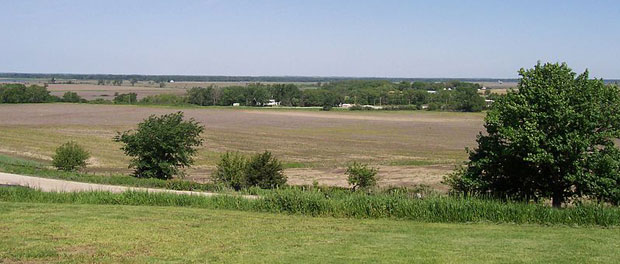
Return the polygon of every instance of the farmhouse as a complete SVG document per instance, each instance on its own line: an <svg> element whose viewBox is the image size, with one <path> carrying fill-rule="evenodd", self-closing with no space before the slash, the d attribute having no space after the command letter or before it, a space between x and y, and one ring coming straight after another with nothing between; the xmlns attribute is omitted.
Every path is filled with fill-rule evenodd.
<svg viewBox="0 0 620 264"><path fill-rule="evenodd" d="M274 99L270 99L268 103L265 104L265 106L279 106L280 104L280 102L278 102Z"/></svg>

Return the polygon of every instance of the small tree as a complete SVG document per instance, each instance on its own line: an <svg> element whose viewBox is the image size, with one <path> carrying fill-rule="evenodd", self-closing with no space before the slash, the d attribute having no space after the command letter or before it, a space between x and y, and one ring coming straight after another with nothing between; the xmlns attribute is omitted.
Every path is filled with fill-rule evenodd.
<svg viewBox="0 0 620 264"><path fill-rule="evenodd" d="M73 141L70 141L63 144L57 148L53 157L52 165L59 170L70 171L74 171L86 167L86 162L90 157L90 153Z"/></svg>
<svg viewBox="0 0 620 264"><path fill-rule="evenodd" d="M377 181L376 176L378 172L378 168L370 167L366 164L362 164L357 162L355 162L347 167L345 174L349 175L348 176L348 181L349 185L352 185L353 190L360 188L365 188L374 187Z"/></svg>
<svg viewBox="0 0 620 264"><path fill-rule="evenodd" d="M115 141L125 143L121 149L128 155L132 157L130 168L135 168L134 175L137 177L167 179L171 179L174 175L179 175L180 169L189 166L193 163L193 156L196 152L196 147L201 146L203 139L199 136L205 128L193 119L186 121L182 120L184 116L182 112L178 112L159 116L152 115L137 126L139 128L135 131L126 131L118 134L114 139Z"/></svg>
<svg viewBox="0 0 620 264"><path fill-rule="evenodd" d="M257 186L266 189L270 189L279 187L285 184L287 180L286 176L283 173L282 163L266 150L264 153L257 154L251 158L247 165L246 174L246 181L248 186Z"/></svg>
<svg viewBox="0 0 620 264"><path fill-rule="evenodd" d="M64 93L62 98L63 102L68 102L77 103L81 102L82 98L75 92L74 92L69 91Z"/></svg>
<svg viewBox="0 0 620 264"><path fill-rule="evenodd" d="M533 69L520 71L521 78L517 91L512 91L497 100L492 106L485 119L486 133L478 136L478 147L469 154L469 161L466 168L446 179L455 191L469 193L482 193L519 199L532 199L551 198L554 207L560 207L568 198L588 196L617 204L620 200L620 151L613 141L620 137L620 90L617 86L604 84L602 80L590 79L587 71L578 76L565 64L542 64L538 63Z"/></svg>
<svg viewBox="0 0 620 264"><path fill-rule="evenodd" d="M213 180L217 183L222 183L236 190L239 190L247 186L246 179L247 161L245 157L241 155L237 152L227 152L222 155L220 161L217 165L216 171L213 174Z"/></svg>

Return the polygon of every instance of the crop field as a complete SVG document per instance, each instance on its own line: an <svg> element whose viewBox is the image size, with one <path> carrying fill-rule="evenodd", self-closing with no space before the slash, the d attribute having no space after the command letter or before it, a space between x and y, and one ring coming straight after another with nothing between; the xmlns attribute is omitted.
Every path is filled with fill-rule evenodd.
<svg viewBox="0 0 620 264"><path fill-rule="evenodd" d="M116 132L134 128L136 124L150 115L183 111L187 117L194 118L205 126L205 143L198 153L195 166L188 171L188 177L197 181L205 181L215 165L220 154L226 151L239 151L246 154L269 150L282 160L291 184L310 184L315 180L321 184L347 186L343 168L350 161L363 161L379 167L379 184L385 186L407 186L426 184L441 190L446 190L440 183L442 177L467 158L464 148L474 146L476 135L483 129L482 124L484 113L463 113L414 111L374 112L332 111L328 112L294 109L258 109L149 107L120 105L56 104L28 104L10 105L0 105L0 153L43 161L50 161L55 147L69 140L74 140L86 147L92 154L88 170L100 172L128 172L128 160L119 149L120 144L111 141Z"/></svg>
<svg viewBox="0 0 620 264"><path fill-rule="evenodd" d="M132 92L137 94L138 99L141 99L147 96L162 94L171 94L182 95L186 93L186 89L178 88L168 88L133 86L120 86L106 85L84 84L49 84L48 89L50 94L62 97L63 94L68 91L75 92L81 97L88 100L103 99L112 100L115 93L130 93Z"/></svg>
<svg viewBox="0 0 620 264"><path fill-rule="evenodd" d="M176 207L21 203L0 202L0 262L102 262L107 263L130 262L185 262L264 263L342 263L346 262L363 263L615 263L620 257L620 231L615 228L491 224L447 224L379 219L344 219Z"/></svg>
<svg viewBox="0 0 620 264"><path fill-rule="evenodd" d="M252 82L182 82L166 83L164 88L160 88L158 83L150 82L139 82L132 86L126 81L122 86L106 85L97 85L95 81L80 81L79 83L65 84L48 84L48 89L52 95L63 97L61 96L67 91L75 92L83 98L88 100L103 99L112 100L115 93L136 93L139 100L147 96L162 94L167 94L184 95L188 89L195 87L207 87L212 86L216 87L239 86L245 86ZM302 88L315 87L315 83L294 83ZM28 84L35 84L42 85L50 80L30 81ZM278 82L261 82L264 84L275 84Z"/></svg>

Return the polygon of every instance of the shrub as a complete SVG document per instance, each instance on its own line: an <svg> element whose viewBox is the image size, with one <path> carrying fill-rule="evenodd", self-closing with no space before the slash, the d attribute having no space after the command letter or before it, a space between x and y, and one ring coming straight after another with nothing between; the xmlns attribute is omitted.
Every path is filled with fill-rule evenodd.
<svg viewBox="0 0 620 264"><path fill-rule="evenodd" d="M367 188L375 186L377 181L376 176L377 172L378 172L377 168L372 167L368 167L368 165L355 162L348 166L345 173L348 175L348 183L352 186L353 190L360 188Z"/></svg>
<svg viewBox="0 0 620 264"><path fill-rule="evenodd" d="M203 106L214 105L214 96L215 90L211 87L203 88L199 87L195 87L187 91L187 95L186 95L188 103Z"/></svg>
<svg viewBox="0 0 620 264"><path fill-rule="evenodd" d="M110 104L114 103L112 101L101 98L97 98L97 99L92 100L87 103L94 104Z"/></svg>
<svg viewBox="0 0 620 264"><path fill-rule="evenodd" d="M63 144L57 148L53 157L53 166L60 170L69 171L74 171L78 169L84 168L86 165L86 161L90 156L89 152L73 141L70 141Z"/></svg>
<svg viewBox="0 0 620 264"><path fill-rule="evenodd" d="M194 161L192 157L196 152L196 147L201 145L203 140L200 135L205 128L193 119L186 121L183 120L183 112L179 112L158 116L153 115L139 124L136 131L126 131L117 135L114 140L125 144L121 149L128 155L133 157L130 167L135 168L134 175L137 177L149 178L170 179L174 176L180 174L180 168L192 165Z"/></svg>
<svg viewBox="0 0 620 264"><path fill-rule="evenodd" d="M22 84L5 84L0 86L0 103L39 103L46 102L50 101L50 97L49 92L45 86L40 86L34 85L30 86L26 86Z"/></svg>
<svg viewBox="0 0 620 264"><path fill-rule="evenodd" d="M82 101L82 98L75 92L68 91L63 94L62 101L65 102L78 103Z"/></svg>
<svg viewBox="0 0 620 264"><path fill-rule="evenodd" d="M257 186L261 188L268 189L276 188L282 186L286 183L287 179L283 172L282 163L274 157L270 152L266 151L263 153L257 154L251 158L247 165L246 174L246 179L248 186Z"/></svg>
<svg viewBox="0 0 620 264"><path fill-rule="evenodd" d="M432 102L428 104L427 110L430 111L440 110L441 109L441 105L437 103L433 102Z"/></svg>
<svg viewBox="0 0 620 264"><path fill-rule="evenodd" d="M246 187L246 174L247 162L246 158L241 155L237 152L227 152L222 155L220 161L217 165L216 171L213 174L213 180L217 183L221 183L236 190L239 190Z"/></svg>
<svg viewBox="0 0 620 264"><path fill-rule="evenodd" d="M184 97L173 94L157 94L159 95L154 95L148 96L144 98L139 101L139 104L152 105L181 105L185 103L185 99Z"/></svg>
<svg viewBox="0 0 620 264"><path fill-rule="evenodd" d="M128 93L124 94L115 94L115 98L114 96L113 102L117 104L132 104L137 102L137 94L135 93Z"/></svg>

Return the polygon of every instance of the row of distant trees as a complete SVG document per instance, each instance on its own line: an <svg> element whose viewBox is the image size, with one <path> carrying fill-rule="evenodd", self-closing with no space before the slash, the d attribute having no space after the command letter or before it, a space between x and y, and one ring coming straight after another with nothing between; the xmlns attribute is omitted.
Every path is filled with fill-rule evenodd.
<svg viewBox="0 0 620 264"><path fill-rule="evenodd" d="M61 79L66 80L70 79L77 80L128 80L135 79L142 82L165 82L169 80L192 82L332 82L355 79L362 80L387 80L391 82L398 82L403 81L442 82L453 80L449 78L391 78L369 77L364 78L356 77L326 77L304 76L219 76L181 75L150 75L128 74L73 74L43 73L0 73L0 78L17 79L29 78L44 79ZM495 82L499 79L481 78L467 78L461 80L471 82ZM516 82L518 79L501 79L501 81L508 82Z"/></svg>
<svg viewBox="0 0 620 264"><path fill-rule="evenodd" d="M147 97L145 103L163 104L176 104L185 103L203 106L229 106L235 104L246 106L264 106L272 99L284 106L319 106L328 108L342 104L394 106L400 105L427 106L429 110L474 111L482 111L486 105L483 97L477 92L481 87L477 84L454 81L437 83L423 82L405 82L395 83L387 81L365 80L353 80L328 83L312 89L302 89L294 84L269 84L255 83L244 86L234 86L219 88L213 86L207 87L197 87L190 89L184 97L180 97L172 95L164 95ZM27 86L20 84L8 84L0 87L0 97L3 103L23 103L65 101L70 102L82 102L85 101L72 91L65 94L62 98L51 96L44 86ZM137 94L133 93L116 95L113 101L99 99L94 103L138 103ZM121 85L122 81L115 80L110 83L114 85ZM99 80L97 84L110 84L107 80Z"/></svg>
<svg viewBox="0 0 620 264"><path fill-rule="evenodd" d="M387 81L356 81L343 81L326 84L316 89L301 89L293 84L282 84L266 85L258 83L245 86L236 86L220 88L209 87L205 88L193 88L188 91L187 98L189 103L203 106L214 105L220 105L224 106L236 103L247 106L262 106L272 98L285 106L336 106L342 104L371 105L428 105L431 110L480 111L485 108L485 99L477 92L481 87L477 84L461 82L431 83L417 82L408 82L394 83Z"/></svg>

